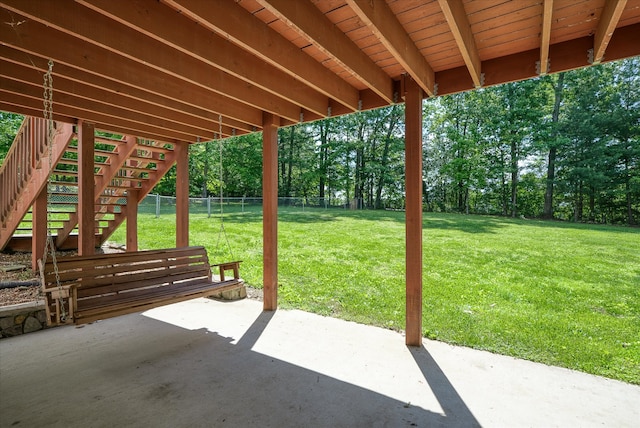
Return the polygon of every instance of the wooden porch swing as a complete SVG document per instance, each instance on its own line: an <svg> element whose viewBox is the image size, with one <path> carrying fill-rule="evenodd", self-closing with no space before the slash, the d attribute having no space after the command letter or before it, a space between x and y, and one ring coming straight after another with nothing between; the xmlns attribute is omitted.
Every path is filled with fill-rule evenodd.
<svg viewBox="0 0 640 428"><path fill-rule="evenodd" d="M41 264L42 290L45 296L47 321L50 326L68 323L82 324L166 305L199 297L207 297L232 288L242 283L238 270L239 262L225 263L213 266L220 269L220 281L212 280L211 269L205 247L198 246L181 248L80 256L58 258L55 263L51 257L45 264ZM224 270L233 270L233 278L224 280Z"/></svg>
<svg viewBox="0 0 640 428"><path fill-rule="evenodd" d="M49 326L71 323L82 324L200 297L207 297L235 287L243 282L239 275L239 261L210 265L206 249L201 246L105 254L95 254L57 258L52 236L48 232L43 259L38 261L41 278L41 289L45 299L45 309ZM49 124L49 163L53 163L51 155L53 134L52 89L52 61L44 78L44 115ZM214 281L211 271L212 267L218 267L219 279ZM225 280L225 271L233 270L233 277ZM48 203L50 201L50 184L47 188ZM48 212L48 224L52 220Z"/></svg>

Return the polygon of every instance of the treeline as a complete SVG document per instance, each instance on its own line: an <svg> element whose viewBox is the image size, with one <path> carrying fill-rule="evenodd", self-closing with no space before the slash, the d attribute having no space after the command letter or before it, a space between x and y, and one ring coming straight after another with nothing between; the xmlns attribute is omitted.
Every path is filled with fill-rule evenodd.
<svg viewBox="0 0 640 428"><path fill-rule="evenodd" d="M603 223L637 224L640 213L640 58L627 60L485 89L426 100L423 105L424 149L424 208L428 211L472 213ZM307 198L310 203L348 204L353 207L379 209L404 207L404 105L395 106L279 129L279 196ZM221 176L225 196L261 196L262 146L260 133L222 140L222 157L218 140L190 147L190 189L192 196L219 195ZM5 139L18 124L13 115L3 114L0 120L0 153L9 146ZM159 184L154 191L166 195L174 195L174 169Z"/></svg>
<svg viewBox="0 0 640 428"><path fill-rule="evenodd" d="M636 224L640 215L640 62L638 58L424 101L424 208L429 211L490 214L601 223ZM404 114L402 104L386 108L284 128L279 131L279 196L299 197L329 202L338 201L362 208L402 208L404 200ZM248 135L223 141L222 178L226 196L261 196L261 135ZM215 141L191 147L191 189L194 196L219 195L220 145ZM170 176L157 190L166 194L174 192Z"/></svg>

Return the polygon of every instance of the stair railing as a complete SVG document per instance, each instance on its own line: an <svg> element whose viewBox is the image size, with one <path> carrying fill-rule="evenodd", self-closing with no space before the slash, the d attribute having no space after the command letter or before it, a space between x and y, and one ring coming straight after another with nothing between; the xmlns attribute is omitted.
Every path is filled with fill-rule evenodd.
<svg viewBox="0 0 640 428"><path fill-rule="evenodd" d="M4 227L21 193L28 184L34 169L41 167L41 162L47 151L47 123L43 118L31 117L25 117L23 122L0 169L0 227Z"/></svg>

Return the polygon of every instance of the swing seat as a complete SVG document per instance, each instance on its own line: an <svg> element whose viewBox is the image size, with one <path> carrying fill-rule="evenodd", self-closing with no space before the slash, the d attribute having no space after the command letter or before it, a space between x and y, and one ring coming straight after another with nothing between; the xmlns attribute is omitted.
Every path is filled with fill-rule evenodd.
<svg viewBox="0 0 640 428"><path fill-rule="evenodd" d="M205 248L200 246L135 252L64 257L58 258L56 263L59 279L59 285L56 279L54 263L49 259L41 269L42 289L46 302L47 323L51 326L72 322L82 324L126 314L143 311L156 307L200 297L206 297L234 287L242 283L238 273L238 262L231 262L236 268L232 279L224 280L223 274L220 281L212 281L211 268ZM215 266L221 267L228 265L223 263Z"/></svg>

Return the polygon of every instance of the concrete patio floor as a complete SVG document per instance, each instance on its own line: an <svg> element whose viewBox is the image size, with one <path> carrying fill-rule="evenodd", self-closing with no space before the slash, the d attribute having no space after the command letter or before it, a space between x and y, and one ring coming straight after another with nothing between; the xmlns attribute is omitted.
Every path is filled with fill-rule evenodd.
<svg viewBox="0 0 640 428"><path fill-rule="evenodd" d="M262 302L247 300L227 302L199 299L108 320L78 328L71 326L42 331L0 341L0 427L118 427L125 426L158 427L426 427L438 426L557 427L595 426L627 427L640 426L640 387L559 368L430 341L420 348L406 348L401 333L296 311L262 312Z"/></svg>

